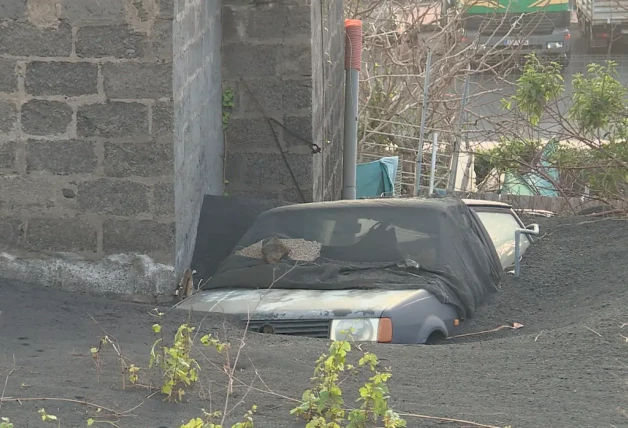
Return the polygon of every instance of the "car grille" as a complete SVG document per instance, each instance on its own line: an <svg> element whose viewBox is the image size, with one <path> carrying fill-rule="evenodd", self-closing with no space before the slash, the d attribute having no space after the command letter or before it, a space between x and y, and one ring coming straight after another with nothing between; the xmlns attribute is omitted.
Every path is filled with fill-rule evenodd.
<svg viewBox="0 0 628 428"><path fill-rule="evenodd" d="M534 13L526 14L521 17L517 14L507 15L502 17L498 16L485 17L481 16L467 16L468 21L464 24L466 29L479 31L481 35L491 36L489 35L502 36L508 34L515 36L520 35L524 37L531 34L551 34L555 28L564 28L568 26L568 22L565 18L565 14L548 12L550 13ZM520 18L519 22L520 28L511 30L511 20Z"/></svg>
<svg viewBox="0 0 628 428"><path fill-rule="evenodd" d="M274 334L293 335L316 338L328 338L330 331L330 320L286 319L255 319L250 320L248 330L261 333L264 326L271 326ZM242 321L246 326L246 319Z"/></svg>

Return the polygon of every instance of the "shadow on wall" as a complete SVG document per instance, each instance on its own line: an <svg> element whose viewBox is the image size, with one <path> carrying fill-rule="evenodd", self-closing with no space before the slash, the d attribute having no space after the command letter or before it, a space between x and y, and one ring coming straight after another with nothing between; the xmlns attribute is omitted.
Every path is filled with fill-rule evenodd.
<svg viewBox="0 0 628 428"><path fill-rule="evenodd" d="M277 200L205 195L201 210L191 268L196 271L195 277L204 282L213 275L221 261L227 257L240 239L251 225L259 214L273 208L291 204L287 202L281 202Z"/></svg>

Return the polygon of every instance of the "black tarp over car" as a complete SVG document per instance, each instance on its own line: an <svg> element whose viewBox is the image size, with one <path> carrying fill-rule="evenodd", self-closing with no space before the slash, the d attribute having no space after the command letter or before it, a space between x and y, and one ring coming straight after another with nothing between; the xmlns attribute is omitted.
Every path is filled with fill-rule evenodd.
<svg viewBox="0 0 628 428"><path fill-rule="evenodd" d="M202 289L236 288L269 289L267 288L332 290L343 289L425 289L436 295L439 300L456 307L461 318L468 318L490 293L496 291L501 275L500 262L489 236L478 217L458 198L440 198L374 199L301 204L275 208L261 214L241 239L230 256L223 261L214 275ZM237 255L237 251L273 236L283 239L304 239L322 244L319 257L310 262L290 260L289 255L278 262L270 264L262 259Z"/></svg>

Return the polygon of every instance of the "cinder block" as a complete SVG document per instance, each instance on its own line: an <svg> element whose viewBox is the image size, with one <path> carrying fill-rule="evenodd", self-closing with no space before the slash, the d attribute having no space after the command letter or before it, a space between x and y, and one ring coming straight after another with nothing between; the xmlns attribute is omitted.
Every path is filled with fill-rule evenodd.
<svg viewBox="0 0 628 428"><path fill-rule="evenodd" d="M104 161L103 163L105 175L112 177L121 177L140 176L144 177L155 176L170 176L173 172L173 147L172 143L160 144L152 142L146 143L115 143L111 142L104 145Z"/></svg>
<svg viewBox="0 0 628 428"><path fill-rule="evenodd" d="M311 116L284 116L283 121L285 128L283 132L283 140L288 150L293 149L297 149L305 153L307 150L311 150L311 144L313 141L312 124L312 120ZM321 141L316 143L321 145Z"/></svg>
<svg viewBox="0 0 628 428"><path fill-rule="evenodd" d="M279 64L278 73L283 76L296 77L300 77L307 76L312 74L312 49L310 44L307 44L303 44L289 45L287 44L281 47L281 63Z"/></svg>
<svg viewBox="0 0 628 428"><path fill-rule="evenodd" d="M50 179L50 177L14 175L8 175L4 176L0 175L0 209L5 210L49 210L55 206L56 194L55 182Z"/></svg>
<svg viewBox="0 0 628 428"><path fill-rule="evenodd" d="M26 148L26 156L27 170L29 173L36 172L46 172L58 175L65 175L87 173L92 173L96 170L97 162L93 142L76 140L70 140L66 141L28 141Z"/></svg>
<svg viewBox="0 0 628 428"><path fill-rule="evenodd" d="M50 62L34 62L27 64L25 80L25 86L27 93L34 95L58 95L77 96L97 93L98 66L96 64L86 63Z"/></svg>
<svg viewBox="0 0 628 428"><path fill-rule="evenodd" d="M268 77L264 78L246 81L246 85L242 83L238 83L237 90L240 94L235 94L236 96L240 95L241 104L244 108L244 113L251 113L259 115L269 115L273 113L282 113L284 109L283 104L285 82L276 77Z"/></svg>
<svg viewBox="0 0 628 428"><path fill-rule="evenodd" d="M124 22L125 15L124 0L109 0L105 1L99 0L61 0L58 7L60 19L73 21L118 22Z"/></svg>
<svg viewBox="0 0 628 428"><path fill-rule="evenodd" d="M174 112L173 114L174 107L172 101L166 102L157 102L152 108L152 136L160 141L172 141L173 136Z"/></svg>
<svg viewBox="0 0 628 428"><path fill-rule="evenodd" d="M0 4L0 20L9 19L21 19L26 17L28 12L27 7L27 0L3 0Z"/></svg>
<svg viewBox="0 0 628 428"><path fill-rule="evenodd" d="M170 19L174 18L175 8L174 4L176 0L157 0L158 10L158 17L165 19Z"/></svg>
<svg viewBox="0 0 628 428"><path fill-rule="evenodd" d="M78 202L80 207L87 212L107 215L132 216L149 212L148 197L149 187L143 184L130 181L103 178L91 181L86 181L79 184L78 189Z"/></svg>
<svg viewBox="0 0 628 428"><path fill-rule="evenodd" d="M16 65L16 61L11 59L0 58L0 92L9 93L14 93L17 89L17 80Z"/></svg>
<svg viewBox="0 0 628 428"><path fill-rule="evenodd" d="M20 219L4 218L0 218L0 248L11 249L22 247L23 223Z"/></svg>
<svg viewBox="0 0 628 428"><path fill-rule="evenodd" d="M172 63L161 62L159 63L117 63L105 64L102 70L104 78L104 84L105 94L110 98L130 99L135 98L153 98L172 97Z"/></svg>
<svg viewBox="0 0 628 428"><path fill-rule="evenodd" d="M27 22L21 21L5 21L4 25L0 26L0 55L31 56L58 57L67 57L70 55L72 46L72 36L71 27L66 23L61 23L58 28L51 27L47 28L40 28Z"/></svg>
<svg viewBox="0 0 628 428"><path fill-rule="evenodd" d="M148 39L146 34L134 31L132 27L125 25L110 25L106 26L88 26L79 28L77 33L76 48L77 55L82 58L88 58L92 57L137 58L143 57L146 53L148 45Z"/></svg>
<svg viewBox="0 0 628 428"><path fill-rule="evenodd" d="M72 119L72 108L67 104L63 102L40 100L32 100L21 106L21 114L22 130L27 134L40 136L56 134L61 134L65 132Z"/></svg>
<svg viewBox="0 0 628 428"><path fill-rule="evenodd" d="M299 186L303 188L312 188L312 173L313 167L311 154L285 154L290 168L288 168L282 156L277 153L230 153L228 157L228 166L236 166L240 169L243 179L241 184L255 188L261 189L265 186L289 188L297 188L290 173L291 169L295 177Z"/></svg>
<svg viewBox="0 0 628 428"><path fill-rule="evenodd" d="M231 80L235 80L239 77L248 77L255 78L276 76L278 50L278 46L272 45L268 46L264 45L250 45L242 43L231 43L233 44L223 45L223 62L224 78Z"/></svg>
<svg viewBox="0 0 628 428"><path fill-rule="evenodd" d="M25 237L25 244L28 249L39 251L72 252L86 252L93 253L97 252L97 232L96 227L85 220L78 218L69 218L65 219L32 219L28 220L28 225Z"/></svg>
<svg viewBox="0 0 628 428"><path fill-rule="evenodd" d="M256 5L246 9L249 16L247 22L246 30L249 37L262 40L266 39L283 38L291 38L302 35L310 35L311 8L308 6L278 5Z"/></svg>
<svg viewBox="0 0 628 428"><path fill-rule="evenodd" d="M10 132L14 129L17 116L17 110L16 106L13 102L9 101L4 101L0 100L0 133L6 133Z"/></svg>
<svg viewBox="0 0 628 428"><path fill-rule="evenodd" d="M153 25L152 32L152 50L155 57L159 59L173 59L173 21L170 19L156 19Z"/></svg>
<svg viewBox="0 0 628 428"><path fill-rule="evenodd" d="M95 104L80 106L77 113L77 131L79 136L84 137L137 137L149 135L148 124L148 107L139 103L111 102L100 104Z"/></svg>
<svg viewBox="0 0 628 428"><path fill-rule="evenodd" d="M281 5L254 5L244 9L238 9L238 15L236 15L236 20L241 22L246 21L246 32L248 37L260 40L275 38L282 38L286 36L286 32L289 20L287 8Z"/></svg>
<svg viewBox="0 0 628 428"><path fill-rule="evenodd" d="M157 252L166 252L171 253L174 257L175 226L174 222L170 223L160 223L150 220L132 221L134 220L106 220L103 225L103 250L108 254L135 252L146 254Z"/></svg>
<svg viewBox="0 0 628 428"><path fill-rule="evenodd" d="M230 119L226 132L226 138L227 144L231 147L237 146L239 151L247 149L253 151L257 149L267 149L278 148L276 140L270 125L266 118L247 118L243 119ZM283 131L276 123L272 125L276 130L279 137Z"/></svg>
<svg viewBox="0 0 628 428"><path fill-rule="evenodd" d="M3 170L12 169L15 167L16 155L16 142L6 142L4 143L0 143L0 169L5 169Z"/></svg>
<svg viewBox="0 0 628 428"><path fill-rule="evenodd" d="M223 42L241 41L245 36L244 31L240 30L246 28L245 25L240 25L245 22L246 14L226 6L222 8Z"/></svg>
<svg viewBox="0 0 628 428"><path fill-rule="evenodd" d="M284 80L283 83L282 93L283 97L283 110L286 112L297 110L307 110L312 108L312 82L310 78L305 80Z"/></svg>
<svg viewBox="0 0 628 428"><path fill-rule="evenodd" d="M278 192L278 199L283 202L298 203L309 203L314 201L312 188L300 188L303 195L302 199L301 193L296 189L292 188L290 189L285 189Z"/></svg>
<svg viewBox="0 0 628 428"><path fill-rule="evenodd" d="M174 215L175 198L174 193L174 183L170 182L165 183L159 183L155 185L153 190L154 196L154 215Z"/></svg>

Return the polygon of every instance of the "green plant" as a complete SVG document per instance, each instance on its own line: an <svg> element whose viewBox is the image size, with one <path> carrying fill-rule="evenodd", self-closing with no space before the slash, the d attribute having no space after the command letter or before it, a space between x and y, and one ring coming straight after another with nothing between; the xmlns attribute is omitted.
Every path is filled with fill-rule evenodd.
<svg viewBox="0 0 628 428"><path fill-rule="evenodd" d="M359 359L358 368L347 362L347 357L351 350L351 344L347 341L336 341L331 344L328 354L321 355L317 361L316 366L312 380L316 386L303 392L302 403L290 412L307 420L306 428L339 428L343 426L350 428L365 428L369 422L374 424L381 423L384 428L394 428L406 426L406 422L390 409L387 382L392 375L388 370L381 372L377 369L379 362L374 354L367 352ZM341 380L340 376L343 372L356 373L357 369L367 367L372 374L368 380L359 390L359 408L345 411L343 393L340 387Z"/></svg>
<svg viewBox="0 0 628 428"><path fill-rule="evenodd" d="M115 423L111 421L103 420L96 420L92 418L89 418L87 421L87 426L89 427L94 425L95 424L106 424L114 427L118 427L119 426Z"/></svg>
<svg viewBox="0 0 628 428"><path fill-rule="evenodd" d="M515 107L526 116L527 120L534 126L538 125L546 109L547 103L557 100L564 90L564 80L560 73L561 66L557 63L542 64L538 59L535 54L530 54L527 59L523 70L523 74L517 79L515 95L503 100L502 104L507 110L511 110Z"/></svg>
<svg viewBox="0 0 628 428"><path fill-rule="evenodd" d="M14 428L14 425L10 422L9 418L2 417L1 419L0 417L0 428Z"/></svg>
<svg viewBox="0 0 628 428"><path fill-rule="evenodd" d="M164 382L161 388L161 392L166 395L167 401L180 401L185 393L182 385L189 386L198 380L198 373L200 367L196 360L190 356L193 343L191 335L195 328L183 323L177 330L171 347L165 346L163 337L159 338L153 345L150 356L149 369L158 364L163 369ZM162 327L158 324L153 324L153 332L157 334L161 333Z"/></svg>
<svg viewBox="0 0 628 428"><path fill-rule="evenodd" d="M185 323L179 326L171 346L166 345L162 331L162 327L158 322L152 325L153 333L162 336L155 341L151 349L149 367L159 366L162 370L164 379L161 389L166 401L180 401L185 393L185 387L189 387L197 381L200 367L196 359L191 356L191 352L194 346L194 339L192 334L196 329ZM200 338L201 345L212 346L220 353L229 348L229 344L222 342L208 334ZM132 377L136 375L138 368L131 366L129 372ZM161 319L164 314L155 309L152 313Z"/></svg>
<svg viewBox="0 0 628 428"><path fill-rule="evenodd" d="M526 63L523 74L517 81L515 95L501 101L506 109L519 111L526 119L533 132L527 134L518 128L513 135L501 137L500 144L492 149L479 153L476 171L478 177L484 176L494 168L500 172L512 171L524 173L529 171L542 172L538 167L541 149L545 145L541 137L542 131L534 129L546 112L554 118L559 117L565 131L557 134L557 145L547 160L560 173L560 179L554 184L562 195L580 194L586 187L591 195L599 199L621 199L628 196L628 119L628 91L618 79L615 62L609 60L604 64L589 64L587 74L576 74L572 80L573 91L566 117L557 106L558 97L564 90L564 83L557 64L542 65L532 54Z"/></svg>
<svg viewBox="0 0 628 428"><path fill-rule="evenodd" d="M622 124L626 114L628 91L618 79L616 68L617 63L613 61L606 61L606 65L596 64L590 64L587 68L587 76L580 73L574 76L573 83L574 90L573 103L569 111L569 117L576 122L579 127L587 133L594 133L599 130L618 124Z"/></svg>
<svg viewBox="0 0 628 428"><path fill-rule="evenodd" d="M228 88L223 91L222 96L222 120L223 128L227 128L231 115L232 108L234 107L234 92Z"/></svg>
<svg viewBox="0 0 628 428"><path fill-rule="evenodd" d="M102 353L109 345L114 350L118 357L118 361L121 371L122 385L122 389L126 389L126 383L127 377L131 384L148 388L147 386L138 384L141 368L130 362L122 353L120 346L115 339L106 335L100 339L98 347L91 347L90 352L98 371L100 374Z"/></svg>
<svg viewBox="0 0 628 428"><path fill-rule="evenodd" d="M56 421L57 427L61 426L59 418L57 416L48 414L44 408L42 408L38 410L38 412L41 417L42 421L55 423Z"/></svg>
<svg viewBox="0 0 628 428"><path fill-rule="evenodd" d="M213 423L212 420L221 416L223 414L218 411L209 413L202 409L203 415L204 413L204 418L196 418L192 419L187 423L180 426L180 428L223 428L222 425ZM254 428L253 415L257 411L257 406L254 405L244 416L244 421L235 424L230 428Z"/></svg>

